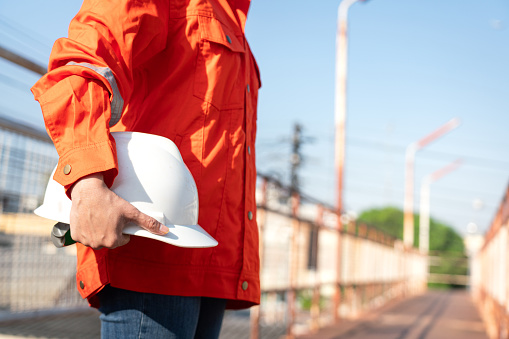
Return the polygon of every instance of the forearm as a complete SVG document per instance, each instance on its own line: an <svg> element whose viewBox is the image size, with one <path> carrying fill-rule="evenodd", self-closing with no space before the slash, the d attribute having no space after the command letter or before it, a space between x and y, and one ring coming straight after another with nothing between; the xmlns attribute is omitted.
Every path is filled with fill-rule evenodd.
<svg viewBox="0 0 509 339"><path fill-rule="evenodd" d="M53 74L41 79L32 90L36 99L40 102L47 130L55 145L60 157L55 179L67 189L80 178L93 173L103 172L106 184L110 187L117 172L116 157L114 139L109 135L108 120L110 108L108 92L101 83L78 75L67 76L62 79Z"/></svg>

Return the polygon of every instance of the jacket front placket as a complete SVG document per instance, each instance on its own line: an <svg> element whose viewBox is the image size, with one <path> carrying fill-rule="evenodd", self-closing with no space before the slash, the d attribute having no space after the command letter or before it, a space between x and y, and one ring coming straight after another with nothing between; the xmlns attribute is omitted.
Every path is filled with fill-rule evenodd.
<svg viewBox="0 0 509 339"><path fill-rule="evenodd" d="M256 179L255 156L255 145L254 145L256 129L256 118L253 103L254 88L257 84L252 83L251 70L253 64L252 55L245 37L243 40L246 52L244 59L245 72L244 95L244 110L245 132L246 138L244 151L245 157L245 174L244 186L245 194L244 217L245 224L244 235L244 243L243 266L239 281L238 292L239 296L243 296L251 295L259 290L259 286L258 280L254 273L258 272L258 261L252 261L256 256L251 255L258 252L258 231L256 223L256 206L255 195Z"/></svg>

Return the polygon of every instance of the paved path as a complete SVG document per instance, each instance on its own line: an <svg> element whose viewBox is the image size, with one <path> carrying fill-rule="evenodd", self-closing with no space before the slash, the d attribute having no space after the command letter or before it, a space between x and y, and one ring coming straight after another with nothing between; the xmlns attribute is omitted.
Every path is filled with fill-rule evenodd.
<svg viewBox="0 0 509 339"><path fill-rule="evenodd" d="M0 339L44 338L45 339L85 339L100 338L100 329L99 312L94 309L86 308L83 310L57 314L50 314L43 316L37 316L30 318L24 318L5 321L0 321Z"/></svg>
<svg viewBox="0 0 509 339"><path fill-rule="evenodd" d="M356 321L344 321L339 324L323 329L317 333L299 337L299 339L313 339L317 338L324 339L488 339L487 335L483 324L468 292L464 291L431 291L423 295L389 305Z"/></svg>
<svg viewBox="0 0 509 339"><path fill-rule="evenodd" d="M388 305L378 311L366 315L361 319L354 321L344 320L339 324L323 329L317 333L299 337L299 339L453 339L487 339L482 323L467 291L431 291L424 295ZM0 339L44 338L51 339L89 339L100 338L100 332L99 313L92 309L86 309L80 312L6 321L0 321ZM221 334L221 339L249 339L249 318L247 312L229 313L225 319ZM262 339L280 339L286 327L282 326L269 328L264 327L260 329Z"/></svg>
<svg viewBox="0 0 509 339"><path fill-rule="evenodd" d="M6 320L6 316L2 321L2 313L0 313L0 339L96 339L100 338L100 327L99 312L94 309L85 308L83 310L64 313L46 315L27 318ZM250 331L250 325L249 312L243 311L238 311L234 312L227 312L224 319L220 337L220 339L249 339ZM261 326L260 329L261 338L280 338L285 332L286 327L284 325Z"/></svg>

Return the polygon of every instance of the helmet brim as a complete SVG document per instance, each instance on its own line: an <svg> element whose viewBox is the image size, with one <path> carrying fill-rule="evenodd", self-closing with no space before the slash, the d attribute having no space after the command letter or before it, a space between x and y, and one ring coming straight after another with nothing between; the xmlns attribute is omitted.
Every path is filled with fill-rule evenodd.
<svg viewBox="0 0 509 339"><path fill-rule="evenodd" d="M206 248L218 246L218 242L211 236L199 225L166 225L171 231L165 235L156 235L151 233L137 225L131 223L131 224L126 225L122 233L132 235L148 238L164 242L175 246L187 248ZM60 222L70 224L70 216L62 214L56 215L55 209L44 204L34 210L35 214L41 217Z"/></svg>
<svg viewBox="0 0 509 339"><path fill-rule="evenodd" d="M126 234L144 237L164 242L171 245L187 248L206 248L218 246L218 242L211 236L199 225L166 225L171 231L165 235L158 235L151 233L137 225L130 223L124 228L123 233Z"/></svg>

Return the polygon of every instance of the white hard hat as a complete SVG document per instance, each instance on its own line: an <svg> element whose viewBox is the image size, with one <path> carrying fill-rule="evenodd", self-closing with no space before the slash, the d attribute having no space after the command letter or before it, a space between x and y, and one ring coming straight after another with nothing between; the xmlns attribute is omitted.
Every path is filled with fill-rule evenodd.
<svg viewBox="0 0 509 339"><path fill-rule="evenodd" d="M135 132L112 132L116 145L119 172L112 186L111 190L143 212L169 227L170 231L167 235L155 235L140 227L131 223L124 228L123 233L155 239L175 246L196 248L213 247L219 243L198 225L198 195L196 185L192 176L185 164L176 145L169 139L159 136ZM43 204L33 212L42 217L64 223L70 224L71 202L68 198L62 185L52 180L56 167L48 183Z"/></svg>

